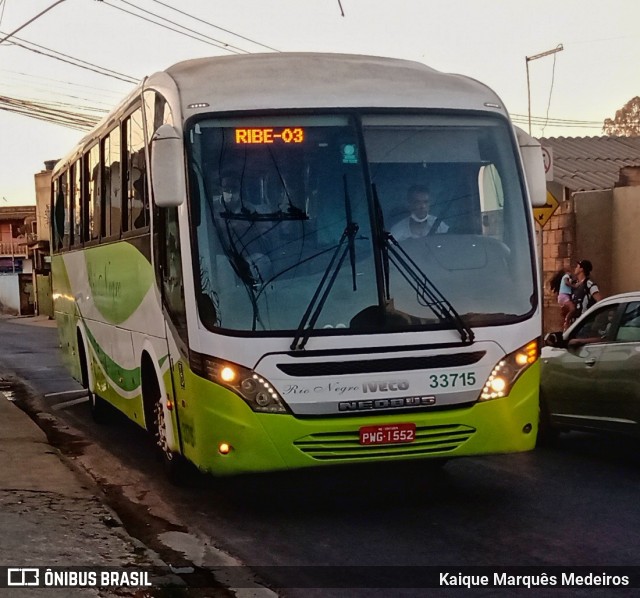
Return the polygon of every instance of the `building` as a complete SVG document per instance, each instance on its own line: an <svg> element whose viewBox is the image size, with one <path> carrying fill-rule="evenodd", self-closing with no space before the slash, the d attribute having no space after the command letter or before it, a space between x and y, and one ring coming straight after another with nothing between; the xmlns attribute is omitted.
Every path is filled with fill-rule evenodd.
<svg viewBox="0 0 640 598"><path fill-rule="evenodd" d="M636 230L640 217L640 137L618 137L605 136L577 138L540 138L542 146L551 150L553 169L552 180L547 182L547 188L560 205L542 229L542 266L545 289L543 319L545 332L562 329L555 296L548 289L547 281L561 268L572 268L579 259L589 259L594 265L593 277L604 295L640 289L640 237Z"/></svg>
<svg viewBox="0 0 640 598"><path fill-rule="evenodd" d="M28 245L37 238L36 206L1 206L0 211L0 311L22 315L34 313L35 297L32 275L32 262L29 256Z"/></svg>
<svg viewBox="0 0 640 598"><path fill-rule="evenodd" d="M51 291L50 226L51 196L51 176L57 160L50 160L44 162L45 168L34 176L36 195L36 213L38 234L36 239L29 245L29 254L33 263L33 281L35 296L35 310L38 315L44 315L53 316L53 305Z"/></svg>

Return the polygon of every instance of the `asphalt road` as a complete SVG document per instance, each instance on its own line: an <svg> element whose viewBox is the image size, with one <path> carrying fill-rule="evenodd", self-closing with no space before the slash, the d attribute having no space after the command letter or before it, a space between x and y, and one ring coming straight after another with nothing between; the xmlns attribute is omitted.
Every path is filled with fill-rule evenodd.
<svg viewBox="0 0 640 598"><path fill-rule="evenodd" d="M79 389L60 366L55 329L33 327L0 320L0 374L27 380L31 393L16 385L18 399L40 413L39 419L59 445L98 480L131 533L159 552L205 567L214 567L224 577L227 565L249 564L270 587L279 587L295 571L299 585L320 587L278 590L281 596L352 596L389 595L388 590L373 590L399 581L399 572L410 578L414 567L519 566L562 567L581 566L593 568L640 565L640 510L637 503L640 484L640 455L637 442L579 434L564 434L556 445L528 453L451 461L439 472L422 463L328 469L217 480L199 477L191 488L175 488L164 479L148 437L134 425L119 419L110 426L97 426L90 418L87 403L65 405L73 395L50 394ZM344 567L351 567L370 588L327 588ZM611 589L588 588L567 590L571 595L610 596ZM394 596L423 595L426 590L394 589ZM503 590L510 595L532 595L527 588ZM474 595L495 595L496 590L480 589ZM537 595L549 595L550 590L535 591ZM634 590L616 590L619 596ZM409 578L398 585L411 585Z"/></svg>

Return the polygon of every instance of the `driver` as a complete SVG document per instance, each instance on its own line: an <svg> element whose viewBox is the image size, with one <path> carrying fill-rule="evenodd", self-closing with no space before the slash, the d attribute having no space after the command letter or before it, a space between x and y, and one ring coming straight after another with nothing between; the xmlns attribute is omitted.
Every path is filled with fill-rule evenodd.
<svg viewBox="0 0 640 598"><path fill-rule="evenodd" d="M430 201L430 192L428 187L424 185L414 185L409 188L407 194L407 200L410 212L410 215L397 223L391 228L390 233L397 241L401 241L411 238L419 238L424 237L431 233L434 226L437 226L433 232L438 233L445 233L449 230L449 226L435 216L429 213Z"/></svg>

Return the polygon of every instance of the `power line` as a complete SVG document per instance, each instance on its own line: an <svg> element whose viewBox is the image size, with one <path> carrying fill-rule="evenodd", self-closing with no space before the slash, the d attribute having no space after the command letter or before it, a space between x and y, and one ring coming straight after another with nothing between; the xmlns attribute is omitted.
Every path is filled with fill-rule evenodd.
<svg viewBox="0 0 640 598"><path fill-rule="evenodd" d="M532 120L532 124L540 127L545 126L551 128L572 128L593 129L597 129L602 130L604 124L592 125L568 124L554 124L544 123L544 119L540 119L540 121L536 123L536 122ZM512 122L519 124L526 124L529 122L527 117L523 118L512 117Z"/></svg>
<svg viewBox="0 0 640 598"><path fill-rule="evenodd" d="M23 24L0 40L0 44L1 44L18 32L36 20L50 10L66 0L57 0L56 2Z"/></svg>
<svg viewBox="0 0 640 598"><path fill-rule="evenodd" d="M554 86L555 75L556 63L557 53L553 53L553 61L552 76L550 88L546 114L547 122L548 120L549 112L552 94ZM542 134L544 134L545 124L542 128Z"/></svg>
<svg viewBox="0 0 640 598"><path fill-rule="evenodd" d="M546 120L560 125L565 124L570 124L580 126L592 126L601 125L603 121L591 121L570 119L554 118L548 119L550 118L532 116L532 121L537 120L538 124ZM517 118L521 119L524 118L528 118L528 115L512 113L510 115L513 119Z"/></svg>
<svg viewBox="0 0 640 598"><path fill-rule="evenodd" d="M130 15L161 27L185 36L235 54L248 53L247 51L218 40L197 32L196 34L214 41L208 41L195 36L180 30L147 18L142 15L135 13L110 3L105 0L101 0L102 4L106 5ZM163 20L168 21L168 20L161 16L150 13ZM188 30L188 28L178 25L178 26ZM139 11L144 9L136 7ZM147 13L150 11L143 10Z"/></svg>
<svg viewBox="0 0 640 598"><path fill-rule="evenodd" d="M137 83L138 79L88 62L50 49L35 43L14 36L10 42L11 44L22 48L75 66L129 83ZM42 50L37 50L23 44L28 44L36 47Z"/></svg>
<svg viewBox="0 0 640 598"><path fill-rule="evenodd" d="M6 0L0 0L0 5L2 9L0 13L0 25L1 25L3 18L6 5Z"/></svg>
<svg viewBox="0 0 640 598"><path fill-rule="evenodd" d="M269 46L261 43L252 39L239 34L204 20L189 13L187 13L158 0L151 0L154 2L181 14L185 15L197 21L234 36L259 46L279 53L281 51Z"/></svg>
<svg viewBox="0 0 640 598"><path fill-rule="evenodd" d="M41 81L48 91L51 89L51 85L47 85L46 82L56 83L64 89L70 87L78 88L85 93L99 92L101 96L108 94L114 96L114 98L119 99L122 97L122 93L115 90L80 84L69 81L25 73L20 71L14 71L6 69L0 69L0 76L3 73L7 73L10 79L12 75L17 76L12 78L16 79L22 77L29 79L35 79L39 84ZM98 100L92 100L98 103L103 103L107 104L107 102L102 102ZM5 74L2 78L6 78Z"/></svg>
<svg viewBox="0 0 640 598"><path fill-rule="evenodd" d="M0 96L0 110L10 112L51 123L79 130L86 130L95 126L102 117L81 112L57 108L49 104L5 96Z"/></svg>

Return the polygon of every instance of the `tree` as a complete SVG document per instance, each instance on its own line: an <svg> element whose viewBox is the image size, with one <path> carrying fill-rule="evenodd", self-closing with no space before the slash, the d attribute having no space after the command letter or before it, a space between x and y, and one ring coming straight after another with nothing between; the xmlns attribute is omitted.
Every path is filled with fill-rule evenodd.
<svg viewBox="0 0 640 598"><path fill-rule="evenodd" d="M640 96L636 96L627 102L621 109L616 111L615 119L605 119L602 131L605 135L631 137L632 136L640 136Z"/></svg>

